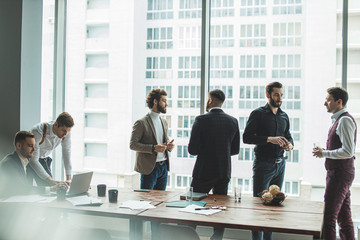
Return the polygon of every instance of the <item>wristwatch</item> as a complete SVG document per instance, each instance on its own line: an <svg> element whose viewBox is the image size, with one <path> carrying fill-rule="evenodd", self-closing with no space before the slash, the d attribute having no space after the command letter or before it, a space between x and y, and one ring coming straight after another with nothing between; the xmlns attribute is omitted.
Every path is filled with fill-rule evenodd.
<svg viewBox="0 0 360 240"><path fill-rule="evenodd" d="M152 153L154 153L155 147L154 143L152 146Z"/></svg>

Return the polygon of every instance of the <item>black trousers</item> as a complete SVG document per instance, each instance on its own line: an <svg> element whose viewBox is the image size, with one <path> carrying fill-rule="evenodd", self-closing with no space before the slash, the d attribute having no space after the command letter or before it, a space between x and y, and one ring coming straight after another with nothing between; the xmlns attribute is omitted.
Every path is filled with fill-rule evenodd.
<svg viewBox="0 0 360 240"><path fill-rule="evenodd" d="M206 179L197 178L193 178L191 184L192 187L194 192L207 193L209 193L211 189L212 190L214 194L223 195L227 195L230 178L223 178L225 179L220 178ZM223 239L224 232L225 228L215 228L214 226L213 234L210 239L213 240L219 240ZM195 227L197 226L193 226L191 227Z"/></svg>

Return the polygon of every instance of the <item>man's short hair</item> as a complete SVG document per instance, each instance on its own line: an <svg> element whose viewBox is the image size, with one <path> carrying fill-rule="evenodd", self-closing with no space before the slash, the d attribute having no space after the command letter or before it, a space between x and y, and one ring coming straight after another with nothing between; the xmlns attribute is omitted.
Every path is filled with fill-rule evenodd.
<svg viewBox="0 0 360 240"><path fill-rule="evenodd" d="M20 131L16 133L14 139L14 145L15 147L16 143L21 142L21 143L25 141L27 137L28 138L34 138L34 134L30 132L26 131Z"/></svg>
<svg viewBox="0 0 360 240"><path fill-rule="evenodd" d="M279 82L273 82L269 83L266 87L266 91L271 97L271 94L274 88L280 88L280 89L282 88L282 84Z"/></svg>
<svg viewBox="0 0 360 240"><path fill-rule="evenodd" d="M62 127L63 126L71 128L74 126L74 121L72 117L69 113L65 112L62 113L58 116L56 120L58 127Z"/></svg>
<svg viewBox="0 0 360 240"><path fill-rule="evenodd" d="M338 87L327 88L327 93L331 95L334 99L336 101L340 99L342 100L342 106L345 107L347 103L348 99L348 93L344 88Z"/></svg>
<svg viewBox="0 0 360 240"><path fill-rule="evenodd" d="M159 103L161 96L167 96L166 90L157 88L156 89L152 89L148 94L146 100L147 106L151 109L153 107L155 98Z"/></svg>
<svg viewBox="0 0 360 240"><path fill-rule="evenodd" d="M223 91L219 89L215 89L209 92L210 99L211 97L214 101L215 98L215 101L219 101L217 102L222 103L225 101L225 95Z"/></svg>

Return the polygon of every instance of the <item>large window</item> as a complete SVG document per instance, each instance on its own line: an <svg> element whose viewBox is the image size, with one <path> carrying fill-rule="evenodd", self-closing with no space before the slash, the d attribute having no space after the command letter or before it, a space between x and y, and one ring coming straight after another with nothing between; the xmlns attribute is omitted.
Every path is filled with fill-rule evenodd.
<svg viewBox="0 0 360 240"><path fill-rule="evenodd" d="M147 57L146 60L146 78L159 78L164 79L173 77L172 76L172 70L171 72L172 66L172 58L170 57Z"/></svg>
<svg viewBox="0 0 360 240"><path fill-rule="evenodd" d="M210 30L211 36L211 44L210 42L211 47L217 48L221 48L234 47L234 25L213 25Z"/></svg>
<svg viewBox="0 0 360 240"><path fill-rule="evenodd" d="M65 68L56 72L65 72L64 93L58 93L53 87L54 9L54 1L44 1L44 15L42 93L42 120L47 121L53 119L53 97L64 96L63 103L58 103L75 118L75 126L72 132L72 164L75 171L91 170L119 186L125 186L125 175L133 170L135 153L128 148L133 123L149 112L145 99L148 92L153 88L164 88L167 92L168 105L166 114L162 114L169 124L169 138L174 138L176 146L171 155L171 169L169 175L173 182L169 187L188 187L196 157L189 154L187 148L193 122L200 113L200 106L205 103L201 96L202 90L206 95L209 89L221 88L227 96L222 110L238 119L241 135L252 110L267 104L265 86L272 81L280 81L283 85L284 98L281 109L287 113L290 119L291 132L295 142L295 150L286 154L288 163L283 190L289 195L310 197L312 185L325 185L325 172L321 160L314 159L311 154L312 142L320 142L324 147L328 128L331 122L322 104L328 87L341 85L342 64L341 57L341 5L330 4L325 0L312 1L294 0L211 0L210 39L206 39L210 45L208 89L201 85L202 62L205 57L201 55L202 19L202 0L154 0L124 1L118 4L108 0L89 0L85 4L81 1L67 1ZM359 54L357 37L359 18L355 11L350 11L349 18L348 88L350 93L349 111L358 117L360 111L357 97L360 87L357 75ZM241 143L240 154L233 156L232 184L242 185L250 194L252 190L251 174L251 163L254 159L254 146ZM313 9L323 9L323 12L314 12ZM357 10L360 6L356 4L351 7ZM355 179L355 183L360 183L360 177ZM312 196L314 200L323 196ZM303 185L303 181L310 185Z"/></svg>
<svg viewBox="0 0 360 240"><path fill-rule="evenodd" d="M146 48L149 49L172 49L173 47L173 31L172 27L163 27L159 28L148 28L147 31L147 37Z"/></svg>
<svg viewBox="0 0 360 240"><path fill-rule="evenodd" d="M179 66L178 67L179 71L178 72L178 77L179 79L184 78L200 78L200 73L201 61L200 56L179 56L178 61Z"/></svg>
<svg viewBox="0 0 360 240"><path fill-rule="evenodd" d="M266 16L267 12L266 9L267 9L266 5L266 1L270 1L268 0L241 0L240 3L240 16Z"/></svg>
<svg viewBox="0 0 360 240"><path fill-rule="evenodd" d="M173 0L148 0L147 3L147 19L150 20L157 20L172 19L174 14L173 13Z"/></svg>
<svg viewBox="0 0 360 240"><path fill-rule="evenodd" d="M266 24L244 24L240 25L240 47L265 47L266 45L267 40L266 35Z"/></svg>
<svg viewBox="0 0 360 240"><path fill-rule="evenodd" d="M240 66L239 77L242 78L265 78L266 76L266 56L264 55L241 55L240 58Z"/></svg>

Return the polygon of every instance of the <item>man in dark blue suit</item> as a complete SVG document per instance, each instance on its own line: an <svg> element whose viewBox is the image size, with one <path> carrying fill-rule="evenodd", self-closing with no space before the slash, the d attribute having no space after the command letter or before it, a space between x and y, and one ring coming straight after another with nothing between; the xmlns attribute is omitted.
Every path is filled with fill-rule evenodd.
<svg viewBox="0 0 360 240"><path fill-rule="evenodd" d="M22 195L34 193L43 193L47 190L52 192L58 188L67 188L66 184L62 182L50 187L36 187L32 186L32 178L27 175L27 168L30 158L34 157L35 145L35 141L34 136L32 133L25 131L20 131L16 133L14 141L15 151L12 153L7 155L4 159L0 161L0 197L7 197L15 195Z"/></svg>
<svg viewBox="0 0 360 240"><path fill-rule="evenodd" d="M221 107L225 99L225 94L220 89L216 89L209 92L206 110L208 113L196 117L192 129L188 149L189 153L193 155L197 155L197 159L193 170L191 187L192 186L194 192L208 193L211 189L215 194L227 195L229 182L231 178L231 156L239 153L240 143L240 135L238 125L238 121L233 117L223 112ZM224 231L224 229L215 229L211 239L222 239Z"/></svg>

